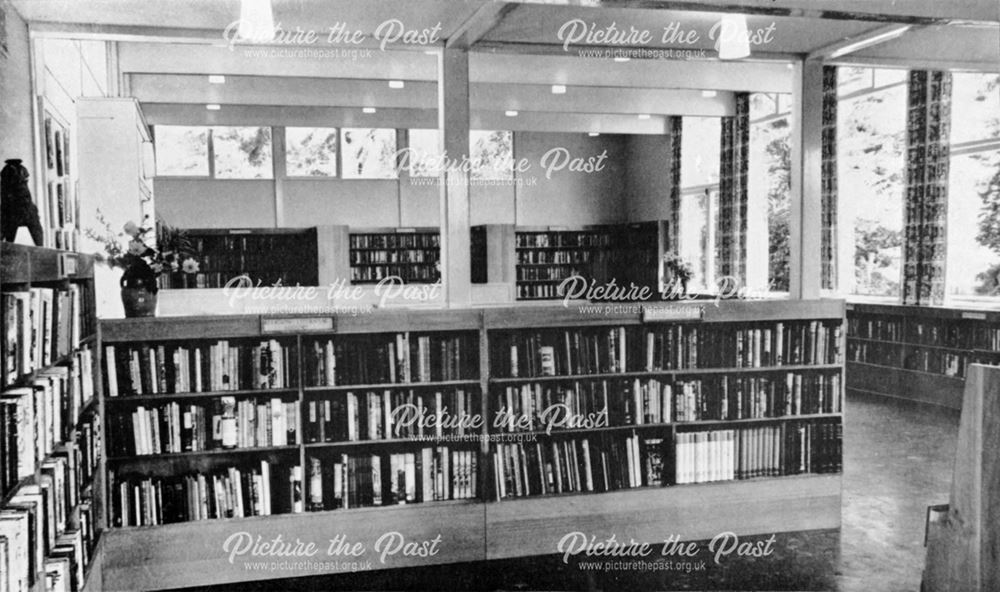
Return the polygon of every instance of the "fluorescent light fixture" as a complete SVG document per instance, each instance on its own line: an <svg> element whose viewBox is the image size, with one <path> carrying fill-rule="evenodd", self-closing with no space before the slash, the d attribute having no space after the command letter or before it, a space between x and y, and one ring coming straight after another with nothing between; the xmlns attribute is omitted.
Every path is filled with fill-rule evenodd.
<svg viewBox="0 0 1000 592"><path fill-rule="evenodd" d="M638 119L643 120L649 120L651 116L649 115L651 114L642 113L644 114L638 114Z"/></svg>
<svg viewBox="0 0 1000 592"><path fill-rule="evenodd" d="M613 60L615 62L622 63L629 62L631 58L627 57L614 57Z"/></svg>
<svg viewBox="0 0 1000 592"><path fill-rule="evenodd" d="M725 14L721 17L718 46L719 58L724 60L745 58L750 55L749 35L746 16L741 14Z"/></svg>
<svg viewBox="0 0 1000 592"><path fill-rule="evenodd" d="M388 82L388 86L393 89L403 89L405 85L404 81L400 80L391 80Z"/></svg>
<svg viewBox="0 0 1000 592"><path fill-rule="evenodd" d="M566 86L564 85L552 85L551 90L552 94L565 94L566 92Z"/></svg>
<svg viewBox="0 0 1000 592"><path fill-rule="evenodd" d="M701 93L702 97L707 98L713 98L717 96L717 91L713 90L702 90Z"/></svg>
<svg viewBox="0 0 1000 592"><path fill-rule="evenodd" d="M214 84L225 84L226 80L224 75L209 75L208 78L209 83Z"/></svg>
<svg viewBox="0 0 1000 592"><path fill-rule="evenodd" d="M599 132L588 132L588 136L592 137L596 137L600 135Z"/></svg>
<svg viewBox="0 0 1000 592"><path fill-rule="evenodd" d="M270 0L241 0L240 19L238 32L241 38L257 42L268 42L273 40L275 28L273 10Z"/></svg>
<svg viewBox="0 0 1000 592"><path fill-rule="evenodd" d="M221 105L217 104L206 104L206 109L210 111L217 111L221 109Z"/></svg>
<svg viewBox="0 0 1000 592"><path fill-rule="evenodd" d="M376 108L372 107L364 107L361 111L365 114L373 114L377 112Z"/></svg>
<svg viewBox="0 0 1000 592"><path fill-rule="evenodd" d="M518 116L518 111L516 110L506 110L504 114L508 117L514 117Z"/></svg>

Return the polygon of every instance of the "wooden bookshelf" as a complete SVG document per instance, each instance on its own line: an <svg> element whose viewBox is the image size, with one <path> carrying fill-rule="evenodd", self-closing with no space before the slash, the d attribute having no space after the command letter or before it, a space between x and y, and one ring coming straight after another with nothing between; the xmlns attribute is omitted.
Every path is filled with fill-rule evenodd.
<svg viewBox="0 0 1000 592"><path fill-rule="evenodd" d="M349 240L349 253L352 284L375 284L390 276L397 276L405 283L436 283L441 276L438 264L440 260L440 230L436 228L373 228L369 229L351 228Z"/></svg>
<svg viewBox="0 0 1000 592"><path fill-rule="evenodd" d="M254 285L273 285L277 283L287 286L301 285L308 286L318 285L318 252L316 228L270 228L266 229L187 229L194 253L192 257L199 263L200 269L197 274L175 273L166 278L164 287L172 289L211 288L223 288L231 279L246 275Z"/></svg>
<svg viewBox="0 0 1000 592"><path fill-rule="evenodd" d="M29 507L31 498L41 500L47 508L55 508L55 515L46 518L56 541L30 576L32 590L44 590L48 567L71 555L73 559L63 561L73 572L72 578L79 587L89 575L92 555L101 532L96 518L101 500L94 485L99 479L100 427L92 374L95 322L93 285L94 257L50 248L1 243L0 248L0 276L4 313L0 317L2 344L4 422L0 435L7 441L3 447L8 452L30 446L33 450L30 474L23 474L16 455L0 458L0 510ZM15 417L13 424L5 423L24 404L37 410L30 425ZM23 543L31 546L30 553L36 554L37 533ZM11 559L10 570L17 569Z"/></svg>
<svg viewBox="0 0 1000 592"><path fill-rule="evenodd" d="M612 246L612 228L605 226L588 226L574 229L564 229L556 227L518 227L515 234L516 270L516 296L518 300L547 300L563 298L558 286L565 280L574 275L603 282L608 278L608 259Z"/></svg>
<svg viewBox="0 0 1000 592"><path fill-rule="evenodd" d="M155 342L190 343L191 338L257 341L274 338L291 344L298 378L291 389L280 389L281 397L299 404L298 441L290 445L108 459L103 466L113 477L119 472L166 477L254 462L297 463L305 469L317 458L324 468L344 455L375 455L382 459L382 505L328 509L319 511L111 528L103 535L102 583L108 589L155 589L169 572L172 587L291 577L348 571L344 558L324 555L329 539L339 534L364 545L371 570L555 553L559 537L586 526L655 543L674 531L691 540L734 528L741 535L839 527L840 483L838 450L825 467L781 476L757 476L678 485L664 472L661 486L639 480L604 492L565 489L541 495L499 496L496 477L498 452L519 440L545 442L579 439L660 438L671 455L676 436L722 429L792 431L800 424L842 426L839 391L824 409L768 410L738 418L709 415L687 418L661 417L659 421L627 420L605 426L503 431L491 426L500 393L525 385L547 388L586 382L755 379L789 373L843 377L843 365L830 348L831 359L741 364L702 357L704 364L679 368L647 367L644 354L618 368L583 367L571 375L510 377L504 366L507 337L579 331L585 334L625 333L625 347L644 347L647 331L751 331L775 324L828 327L830 347L842 351L842 301L759 302L681 303L677 319L645 320L642 312L585 315L560 306L445 310L384 310L364 317L293 316L276 325L272 317L249 316L140 319L101 322L98 343L101 357L106 347ZM358 433L346 438L339 427L332 438L314 439L308 435L312 402L339 401L371 391L404 397L461 391L466 392L466 411L480 413L488 421L460 432L420 435L383 431L365 435L365 420L359 420ZM470 497L393 504L391 477L385 476L386 459L428 446L467 452L465 459L475 458L475 488ZM238 532L316 542L325 551L290 571L246 569L247 556L230 560L223 547L227 538ZM408 333L413 372L420 363L418 337L429 337L430 349L464 355L452 371L407 376L401 372L351 376L354 350L389 365L388 346ZM399 532L406 540L425 541L441 535L439 552L427 557L388 556L381 563L375 542L387 532ZM107 397L102 386L101 406L106 428L114 423L109 416L157 399L187 401L188 394ZM325 369L312 364L326 358L326 342L339 343L336 380L326 385ZM627 390L612 390L613 408L629 397ZM191 393L190 397L227 397L229 392ZM268 390L243 390L238 396L270 395ZM457 339L458 351L438 344L438 340ZM307 475L301 488L308 503L311 484ZM115 449L115 433L106 431L109 449ZM333 532L316 525L329 522L337 525ZM281 334L270 333L267 327L281 327ZM713 511L703 512L707 499ZM735 519L750 514L754 520Z"/></svg>
<svg viewBox="0 0 1000 592"><path fill-rule="evenodd" d="M1000 313L995 311L873 304L850 304L848 310L847 388L854 392L914 401L960 410L966 369L971 363L1000 364Z"/></svg>

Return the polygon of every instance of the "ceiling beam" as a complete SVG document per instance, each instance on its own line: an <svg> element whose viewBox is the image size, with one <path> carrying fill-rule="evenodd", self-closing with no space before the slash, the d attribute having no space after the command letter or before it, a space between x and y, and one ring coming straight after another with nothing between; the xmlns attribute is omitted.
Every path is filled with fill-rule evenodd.
<svg viewBox="0 0 1000 592"><path fill-rule="evenodd" d="M494 1L485 4L478 8L474 14L459 26L457 30L445 42L446 47L451 48L468 49L474 45L503 21L506 16L517 7L516 3Z"/></svg>
<svg viewBox="0 0 1000 592"><path fill-rule="evenodd" d="M912 29L913 25L890 24L874 28L862 34L830 44L812 51L807 55L807 59L829 60L838 58L897 39Z"/></svg>

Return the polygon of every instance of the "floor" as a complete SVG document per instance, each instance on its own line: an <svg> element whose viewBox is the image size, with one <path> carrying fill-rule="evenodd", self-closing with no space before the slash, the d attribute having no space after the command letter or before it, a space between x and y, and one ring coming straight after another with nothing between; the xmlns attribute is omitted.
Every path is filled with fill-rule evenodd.
<svg viewBox="0 0 1000 592"><path fill-rule="evenodd" d="M897 592L919 590L924 554L923 543L926 508L930 505L948 502L959 420L958 413L911 405L850 397L846 406L844 454L844 488L840 563L836 576L839 592Z"/></svg>
<svg viewBox="0 0 1000 592"><path fill-rule="evenodd" d="M626 571L608 574L585 573L575 564L566 565L556 556L396 571L370 572L360 578L351 576L317 577L218 587L213 592L227 591L381 589L410 590L654 590L817 590L843 592L919 592L924 556L923 540L926 506L948 502L959 414L937 409L852 396L847 401L844 440L843 524L841 531L816 531L780 535L770 564L748 558L717 572L678 573Z"/></svg>

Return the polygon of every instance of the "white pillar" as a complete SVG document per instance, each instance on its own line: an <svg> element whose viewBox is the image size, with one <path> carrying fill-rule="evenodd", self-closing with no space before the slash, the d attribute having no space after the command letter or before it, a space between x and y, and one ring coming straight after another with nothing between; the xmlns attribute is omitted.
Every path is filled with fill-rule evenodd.
<svg viewBox="0 0 1000 592"><path fill-rule="evenodd" d="M793 78L791 175L790 261L790 296L794 299L813 299L820 297L821 281L821 173L823 74L821 60L807 60L795 64Z"/></svg>
<svg viewBox="0 0 1000 592"><path fill-rule="evenodd" d="M471 300L469 174L457 166L442 172L440 194L441 265L444 300L449 307L459 307L470 306ZM438 114L440 147L450 163L461 163L469 154L469 64L467 50L446 48L442 50L439 58L438 83Z"/></svg>

